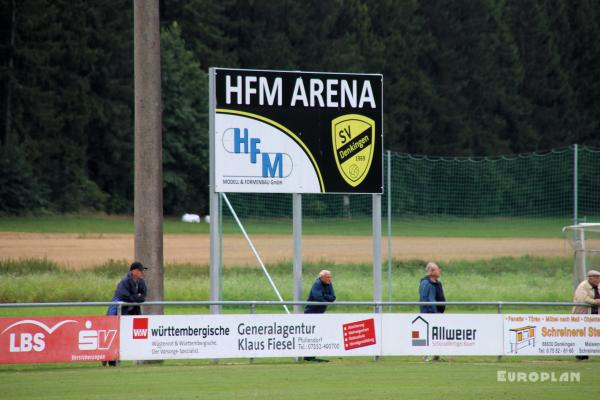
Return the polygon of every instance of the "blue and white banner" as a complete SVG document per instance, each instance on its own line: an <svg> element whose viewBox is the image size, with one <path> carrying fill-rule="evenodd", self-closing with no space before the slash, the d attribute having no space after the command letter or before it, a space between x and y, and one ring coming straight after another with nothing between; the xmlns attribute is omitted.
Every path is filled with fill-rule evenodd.
<svg viewBox="0 0 600 400"><path fill-rule="evenodd" d="M270 120L259 116L229 112L218 112L215 117L216 133L215 163L216 173L216 190L220 192L257 192L280 193L317 193L321 191L321 178L319 169L312 155L303 144L292 132Z"/></svg>
<svg viewBox="0 0 600 400"><path fill-rule="evenodd" d="M320 356L363 356L380 354L380 316L365 314L317 314L263 315L170 315L127 316L121 317L121 360L183 359L279 357Z"/></svg>

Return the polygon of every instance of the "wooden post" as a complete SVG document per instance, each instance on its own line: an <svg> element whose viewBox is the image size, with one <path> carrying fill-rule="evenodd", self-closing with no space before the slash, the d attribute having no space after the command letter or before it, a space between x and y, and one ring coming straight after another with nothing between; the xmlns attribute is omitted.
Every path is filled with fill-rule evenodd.
<svg viewBox="0 0 600 400"><path fill-rule="evenodd" d="M135 183L134 206L135 238L135 259L141 262L147 267L146 278L148 289L147 301L164 301L163 270L163 206L162 183L162 141L160 45L159 10L159 0L134 0L134 75L135 97ZM145 314L163 314L163 306L152 306L143 308Z"/></svg>

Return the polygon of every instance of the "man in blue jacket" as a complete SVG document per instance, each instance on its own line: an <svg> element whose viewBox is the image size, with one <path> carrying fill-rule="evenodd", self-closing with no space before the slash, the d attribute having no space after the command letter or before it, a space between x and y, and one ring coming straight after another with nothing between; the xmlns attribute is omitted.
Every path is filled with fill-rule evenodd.
<svg viewBox="0 0 600 400"><path fill-rule="evenodd" d="M427 302L446 301L442 284L439 280L441 273L440 267L435 262L429 262L426 266L426 276L421 279L419 289L419 302ZM445 306L425 305L420 305L420 313L443 313L445 310Z"/></svg>
<svg viewBox="0 0 600 400"><path fill-rule="evenodd" d="M331 272L327 270L323 270L319 272L318 277L313 284L307 301L314 302L335 302L336 297L332 282ZM307 314L316 314L323 313L327 310L327 305L306 305L304 313ZM328 362L328 360L318 359L315 357L304 357L304 361L324 362Z"/></svg>
<svg viewBox="0 0 600 400"><path fill-rule="evenodd" d="M426 276L421 279L419 289L419 302L427 302L446 301L441 281L439 281L441 274L441 269L435 262L429 262L426 266ZM445 305L420 305L420 313L444 313L445 309ZM439 361L441 357L437 356L430 357L426 356L423 361L431 361L429 360Z"/></svg>
<svg viewBox="0 0 600 400"><path fill-rule="evenodd" d="M141 263L136 261L131 264L127 275L121 279L116 288L115 293L111 301L116 302L118 301L132 303L142 303L145 301L147 293L147 288L144 279L144 271L148 269ZM141 310L140 306L123 306L121 312L122 315L141 315ZM117 315L117 305L111 305L108 309L107 315ZM102 365L116 366L118 365L117 361L112 360L107 362L103 360Z"/></svg>
<svg viewBox="0 0 600 400"><path fill-rule="evenodd" d="M322 270L313 284L307 301L312 302L335 302L336 297L332 282L331 272L327 270ZM315 305L306 305L304 314L323 313L326 311L327 307L326 305L321 306Z"/></svg>
<svg viewBox="0 0 600 400"><path fill-rule="evenodd" d="M147 288L144 279L144 271L148 269L140 263L136 261L130 265L129 272L118 284L112 301L119 301L131 303L142 303L146 300ZM122 306L122 315L141 315L141 310L140 306Z"/></svg>

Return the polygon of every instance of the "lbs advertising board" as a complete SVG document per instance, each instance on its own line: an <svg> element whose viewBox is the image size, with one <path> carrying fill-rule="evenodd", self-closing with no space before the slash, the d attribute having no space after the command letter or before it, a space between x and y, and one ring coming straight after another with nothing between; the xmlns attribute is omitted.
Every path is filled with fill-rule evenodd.
<svg viewBox="0 0 600 400"><path fill-rule="evenodd" d="M211 112L214 119L213 131L215 188L216 192L293 193L382 193L383 185L382 160L383 150L382 109L382 75L245 70L213 68L210 72L211 80Z"/></svg>

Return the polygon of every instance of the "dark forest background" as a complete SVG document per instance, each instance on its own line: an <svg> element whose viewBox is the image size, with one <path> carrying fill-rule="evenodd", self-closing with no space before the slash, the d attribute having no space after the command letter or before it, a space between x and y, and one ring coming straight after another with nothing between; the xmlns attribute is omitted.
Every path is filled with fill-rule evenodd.
<svg viewBox="0 0 600 400"><path fill-rule="evenodd" d="M385 148L400 152L452 156L477 156L542 151L577 143L600 148L600 1L592 0L328 0L280 1L256 0L162 0L161 5L164 171L164 202L166 214L206 210L208 177L207 70L209 66L384 73ZM133 212L133 0L0 0L0 213L15 214L39 210L62 213L95 210L113 213Z"/></svg>

